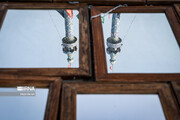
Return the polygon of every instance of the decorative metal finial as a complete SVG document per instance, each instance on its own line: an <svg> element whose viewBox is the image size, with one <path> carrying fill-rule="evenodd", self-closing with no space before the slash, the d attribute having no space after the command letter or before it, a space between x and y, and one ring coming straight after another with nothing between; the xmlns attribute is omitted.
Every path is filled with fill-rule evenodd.
<svg viewBox="0 0 180 120"><path fill-rule="evenodd" d="M122 46L122 40L119 36L118 38L119 31L120 19L120 13L114 13L112 18L112 22L111 35L112 36L107 39L107 44L108 48L106 49L108 54L109 54L111 58L110 57L110 62L112 65L110 69L112 68L113 70L113 64L115 64L116 60L116 54L121 51L120 47Z"/></svg>
<svg viewBox="0 0 180 120"><path fill-rule="evenodd" d="M66 37L65 36L62 40L63 52L68 56L67 60L69 64L68 67L70 67L74 60L73 55L74 51L77 51L77 39L74 35L73 26L73 11L71 10L56 10L64 17L65 21L65 25Z"/></svg>

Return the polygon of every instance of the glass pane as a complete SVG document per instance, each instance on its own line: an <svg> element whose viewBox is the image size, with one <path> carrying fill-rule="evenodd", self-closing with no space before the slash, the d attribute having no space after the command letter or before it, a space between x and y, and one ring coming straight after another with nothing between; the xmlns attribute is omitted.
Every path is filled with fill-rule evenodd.
<svg viewBox="0 0 180 120"><path fill-rule="evenodd" d="M79 11L75 10L17 10L13 9L8 11L4 21L2 28L0 32L0 68L65 68L69 67L78 68L79 66L79 21L78 17Z"/></svg>
<svg viewBox="0 0 180 120"><path fill-rule="evenodd" d="M103 26L104 38L104 42L106 50L106 59L107 63L108 73L180 73L180 50L175 37L173 33L169 23L164 13L124 13L120 14L110 14L110 16L105 16ZM107 41L108 38L108 43Z"/></svg>
<svg viewBox="0 0 180 120"><path fill-rule="evenodd" d="M121 94L123 95L108 94L104 95L100 94L88 94L80 95L81 94L77 95L77 120L165 120L165 118L160 101L158 95L149 95Z"/></svg>
<svg viewBox="0 0 180 120"><path fill-rule="evenodd" d="M45 112L47 100L48 94L49 89L42 89L36 88L35 96L19 96L15 94L17 92L17 88L0 88L0 112L0 116L2 120L43 120ZM13 94L14 92L14 96L9 96L9 94ZM3 94L1 93L6 93L6 95L1 96Z"/></svg>

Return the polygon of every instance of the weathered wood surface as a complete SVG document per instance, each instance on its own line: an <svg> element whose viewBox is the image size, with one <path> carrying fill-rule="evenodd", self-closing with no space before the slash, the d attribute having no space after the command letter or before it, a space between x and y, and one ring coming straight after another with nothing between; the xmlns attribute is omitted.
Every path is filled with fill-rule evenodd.
<svg viewBox="0 0 180 120"><path fill-rule="evenodd" d="M107 66L105 52L104 40L103 36L101 18L99 17L92 19L92 29L94 45L94 50L95 68L95 72L97 81L125 81L138 82L157 81L169 81L180 80L180 74L178 73L170 73L166 74L160 73L156 74L140 73L135 74L127 73L128 74L122 73L116 73L108 74L107 71ZM114 13L118 12L129 13L157 13L161 12L165 13L168 19L172 29L174 33L178 43L180 46L180 24L177 19L177 18L173 9L173 7L169 6L129 6L127 7L122 7L117 9L113 11ZM91 12L92 16L96 15L100 13L104 13L113 8L115 6L93 6Z"/></svg>
<svg viewBox="0 0 180 120"><path fill-rule="evenodd" d="M0 26L2 25L4 18L8 9L78 9L79 11L79 34L80 38L79 43L79 68L0 68L0 74L14 74L33 75L53 76L60 76L64 77L75 76L79 76L90 77L91 75L91 53L90 44L89 25L89 21L88 6L85 4L76 4L60 3L62 4L54 3L2 3L0 7Z"/></svg>
<svg viewBox="0 0 180 120"><path fill-rule="evenodd" d="M179 24L180 22L180 4L175 4L174 6L176 13L176 14L178 18Z"/></svg>
<svg viewBox="0 0 180 120"><path fill-rule="evenodd" d="M160 98L161 103L167 120L176 120L180 119L179 108L178 110L177 102L174 98L173 93L172 95L171 89L169 85L165 83L144 83L140 84L128 83L129 84L123 83L115 83L117 82L112 83L106 82L107 83L97 82L76 83L78 82L74 83L72 82L70 83L64 83L63 85L61 109L61 120L76 120L76 95L79 94L158 94Z"/></svg>
<svg viewBox="0 0 180 120"><path fill-rule="evenodd" d="M172 82L172 85L176 95L177 100L179 104L180 107L180 82Z"/></svg>
<svg viewBox="0 0 180 120"><path fill-rule="evenodd" d="M44 120L57 120L58 111L59 103L60 90L61 84L61 78L55 77L51 77L33 76L11 75L2 75L1 73L0 78L0 87L9 87L26 86L35 86L37 88L48 88L49 90L47 103L45 113Z"/></svg>
<svg viewBox="0 0 180 120"><path fill-rule="evenodd" d="M147 0L147 3L150 4L162 4L160 5L167 4L171 4L171 5L175 3L180 3L180 0Z"/></svg>

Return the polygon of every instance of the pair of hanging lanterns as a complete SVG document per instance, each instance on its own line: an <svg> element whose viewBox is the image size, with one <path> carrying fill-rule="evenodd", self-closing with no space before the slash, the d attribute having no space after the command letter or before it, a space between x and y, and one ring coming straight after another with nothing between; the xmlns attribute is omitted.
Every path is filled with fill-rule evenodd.
<svg viewBox="0 0 180 120"><path fill-rule="evenodd" d="M64 17L65 21L65 25L66 37L65 36L62 40L63 52L68 56L67 60L69 64L69 68L73 61L74 61L73 54L76 50L77 52L77 39L74 35L73 26L73 10L56 10ZM120 47L122 46L122 40L119 36L118 38L119 31L120 19L120 13L114 13L112 19L111 38L110 36L107 40L107 46L108 48L106 50L107 52L110 56L111 69L113 68L111 67L115 64L116 60L116 55L121 51Z"/></svg>

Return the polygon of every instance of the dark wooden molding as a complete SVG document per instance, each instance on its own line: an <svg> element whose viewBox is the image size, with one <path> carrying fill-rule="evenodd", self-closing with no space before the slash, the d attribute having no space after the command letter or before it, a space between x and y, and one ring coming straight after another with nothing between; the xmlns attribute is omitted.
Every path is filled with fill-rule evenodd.
<svg viewBox="0 0 180 120"><path fill-rule="evenodd" d="M75 4L79 2L80 3L86 3L90 5L116 5L121 4L136 5L143 5L147 4L150 5L148 4L163 5L170 5L178 3L180 3L180 0L1 0L1 2L21 2L26 3L30 2L37 3L61 3L76 2L72 4Z"/></svg>
<svg viewBox="0 0 180 120"><path fill-rule="evenodd" d="M54 1L52 0L5 0L3 1L14 2L49 2L49 3Z"/></svg>
<svg viewBox="0 0 180 120"><path fill-rule="evenodd" d="M176 95L177 100L179 104L179 108L180 106L180 82L172 82L172 84L174 91Z"/></svg>
<svg viewBox="0 0 180 120"><path fill-rule="evenodd" d="M108 82L104 83L100 82L92 83L94 82L78 83L74 83L70 82L72 83L65 83L63 84L62 93L62 97L61 116L61 120L76 120L76 95L79 94L157 94L159 95L162 106L167 120L176 120L180 119L179 109L177 105L177 102L172 93L170 85L165 83L127 83L129 84L123 83L115 83L117 82L112 83Z"/></svg>
<svg viewBox="0 0 180 120"><path fill-rule="evenodd" d="M6 6L0 5L0 31L2 26L7 10Z"/></svg>
<svg viewBox="0 0 180 120"><path fill-rule="evenodd" d="M154 4L158 5L159 3L159 5L170 4L172 5L176 3L180 3L180 0L147 0L147 3L150 4Z"/></svg>
<svg viewBox="0 0 180 120"><path fill-rule="evenodd" d="M168 10L167 8L165 12L170 24L175 36L177 41L180 47L180 33L179 35L180 31L180 21L179 23L174 10L173 7L169 7Z"/></svg>
<svg viewBox="0 0 180 120"><path fill-rule="evenodd" d="M146 3L146 0L70 0L73 2L88 3L86 4L93 5L117 5L121 4L136 5L142 5ZM69 2L69 0L53 0L53 2Z"/></svg>
<svg viewBox="0 0 180 120"><path fill-rule="evenodd" d="M2 1L1 6L6 6L8 10L9 9L78 9L84 7L88 6L86 5L88 4L82 3L77 4L63 3L46 3L36 2L38 3L32 2L26 2L28 3L24 2L3 2Z"/></svg>
<svg viewBox="0 0 180 120"><path fill-rule="evenodd" d="M0 78L0 87L9 87L26 86L35 86L37 88L48 88L49 90L45 113L44 120L57 120L58 111L59 101L60 92L61 82L61 78L51 77L33 76L27 76L3 75L1 73Z"/></svg>
<svg viewBox="0 0 180 120"><path fill-rule="evenodd" d="M180 24L180 4L175 4L174 6L176 13L176 14L178 18Z"/></svg>
<svg viewBox="0 0 180 120"><path fill-rule="evenodd" d="M176 73L171 73L163 74L157 73L159 74L145 73L133 73L135 74L127 73L107 73L107 66L105 52L104 40L103 36L101 18L99 17L95 18L93 18L92 23L92 29L94 45L94 50L95 68L95 72L97 81L110 81L108 80L115 81L127 81L138 82L157 81L165 81L180 80L180 74ZM179 45L180 45L180 24L178 21L174 11L173 7L169 6L129 6L127 7L122 7L117 9L113 11L114 13L118 12L129 13L155 13L164 12L166 15L168 19L176 38ZM104 13L106 12L110 9L114 7L115 6L93 6L91 12L92 16L96 15L100 13Z"/></svg>
<svg viewBox="0 0 180 120"><path fill-rule="evenodd" d="M89 19L88 6L85 4L77 4L59 3L2 3L0 7L0 26L2 25L4 18L8 9L78 9L79 11L79 37L80 35L79 42L79 68L0 68L0 74L14 74L33 75L52 76L71 77L77 76L90 77L91 75L91 53L90 44L89 25Z"/></svg>

